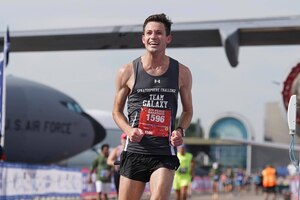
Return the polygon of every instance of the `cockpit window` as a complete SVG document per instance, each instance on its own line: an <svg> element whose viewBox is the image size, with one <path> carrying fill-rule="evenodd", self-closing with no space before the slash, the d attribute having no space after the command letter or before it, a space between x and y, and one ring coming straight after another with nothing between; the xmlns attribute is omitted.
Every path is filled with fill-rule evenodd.
<svg viewBox="0 0 300 200"><path fill-rule="evenodd" d="M68 108L68 109L78 113L82 113L83 111L83 110L80 106L80 105L75 102L71 102L61 101L62 105L63 105Z"/></svg>
<svg viewBox="0 0 300 200"><path fill-rule="evenodd" d="M79 113L83 112L82 108L76 103L73 104L73 105L76 112L81 112Z"/></svg>

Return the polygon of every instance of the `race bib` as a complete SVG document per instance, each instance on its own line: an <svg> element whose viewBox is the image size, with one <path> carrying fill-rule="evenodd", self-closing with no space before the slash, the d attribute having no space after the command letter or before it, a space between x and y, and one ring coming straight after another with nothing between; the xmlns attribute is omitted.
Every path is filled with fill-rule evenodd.
<svg viewBox="0 0 300 200"><path fill-rule="evenodd" d="M109 171L104 169L103 168L100 172L100 177L105 178L109 176Z"/></svg>
<svg viewBox="0 0 300 200"><path fill-rule="evenodd" d="M138 128L144 130L145 134L154 136L159 137L168 137L169 135L170 130L169 130L171 118L171 110L153 109L155 108L142 107L141 110Z"/></svg>
<svg viewBox="0 0 300 200"><path fill-rule="evenodd" d="M178 170L179 173L182 174L186 174L188 172L188 168L184 167L180 167Z"/></svg>

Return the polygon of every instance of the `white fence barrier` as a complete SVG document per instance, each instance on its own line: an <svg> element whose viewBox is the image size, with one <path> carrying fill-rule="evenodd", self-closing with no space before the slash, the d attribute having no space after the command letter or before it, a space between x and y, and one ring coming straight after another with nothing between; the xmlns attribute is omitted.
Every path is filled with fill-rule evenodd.
<svg viewBox="0 0 300 200"><path fill-rule="evenodd" d="M5 199L9 200L20 199L33 199L39 197L80 197L82 190L82 175L80 170L73 169L54 166L31 165L27 164L14 163L0 162L0 200Z"/></svg>
<svg viewBox="0 0 300 200"><path fill-rule="evenodd" d="M51 165L47 166L41 165L35 165L16 163L0 162L0 200L19 200L53 199L84 199L97 196L94 184L87 184L87 177L89 173L89 169L77 169L62 167ZM210 192L211 188L211 181L209 177L195 177L192 186L193 190L204 192ZM108 196L116 197L116 192L112 181L112 189ZM145 191L149 191L147 187Z"/></svg>

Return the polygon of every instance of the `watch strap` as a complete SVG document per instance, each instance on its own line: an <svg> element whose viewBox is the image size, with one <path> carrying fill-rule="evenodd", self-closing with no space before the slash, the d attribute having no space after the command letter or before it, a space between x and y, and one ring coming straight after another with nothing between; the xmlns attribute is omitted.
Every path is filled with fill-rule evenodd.
<svg viewBox="0 0 300 200"><path fill-rule="evenodd" d="M178 130L179 129L181 131L182 137L185 137L185 129L180 126L179 126L175 129Z"/></svg>

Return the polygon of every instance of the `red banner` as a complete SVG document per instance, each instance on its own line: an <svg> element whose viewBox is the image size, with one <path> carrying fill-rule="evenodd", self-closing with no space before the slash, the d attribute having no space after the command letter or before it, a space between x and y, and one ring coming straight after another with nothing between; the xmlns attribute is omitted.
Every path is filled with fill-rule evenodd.
<svg viewBox="0 0 300 200"><path fill-rule="evenodd" d="M300 69L300 63L298 63L295 67L294 66L284 82L283 87L282 94L284 105L286 109L287 110L290 98L292 95L296 95L297 97L297 103L300 104L300 75L299 77ZM297 111L297 121L296 119L297 125L300 125L300 112Z"/></svg>

